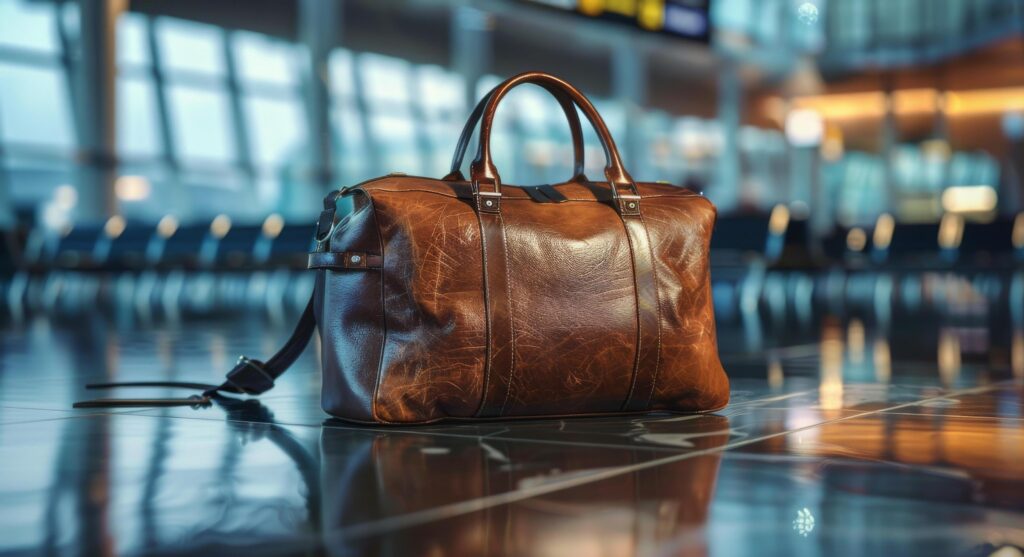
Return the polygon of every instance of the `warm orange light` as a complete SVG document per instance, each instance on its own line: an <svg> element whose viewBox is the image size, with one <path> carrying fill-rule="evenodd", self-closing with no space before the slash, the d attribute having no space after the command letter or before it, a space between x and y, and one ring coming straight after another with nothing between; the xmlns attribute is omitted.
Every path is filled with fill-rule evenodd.
<svg viewBox="0 0 1024 557"><path fill-rule="evenodd" d="M891 92L892 111L898 115L929 114L942 109L950 116L996 113L1024 110L1024 87L1006 87L1008 88L980 89L942 92L928 88L906 89ZM885 113L888 95L880 91L805 96L792 99L792 108L815 110L827 119L836 120L882 117ZM781 99L771 98L766 100L764 110L769 117L778 117Z"/></svg>
<svg viewBox="0 0 1024 557"><path fill-rule="evenodd" d="M964 219L959 215L952 213L946 213L941 220L938 235L938 244L945 249L957 249L962 242L964 227Z"/></svg>
<svg viewBox="0 0 1024 557"><path fill-rule="evenodd" d="M877 218L872 240L875 247L879 249L887 249L891 242L894 230L895 221L891 214L884 213Z"/></svg>
<svg viewBox="0 0 1024 557"><path fill-rule="evenodd" d="M790 210L783 204L777 204L771 211L769 222L769 232L773 235L777 236L783 234L786 230L788 226L790 218Z"/></svg>
<svg viewBox="0 0 1024 557"><path fill-rule="evenodd" d="M848 249L855 252L861 252L865 248L867 241L867 237L865 232L862 228L854 227L848 232L846 240Z"/></svg>
<svg viewBox="0 0 1024 557"><path fill-rule="evenodd" d="M284 220L281 215L274 213L267 217L264 222L262 228L262 234L268 238L277 238L283 229L284 224Z"/></svg>
<svg viewBox="0 0 1024 557"><path fill-rule="evenodd" d="M174 235L178 228L179 224L176 218L171 215L166 215L158 222L157 231L160 236L164 238L168 238Z"/></svg>
<svg viewBox="0 0 1024 557"><path fill-rule="evenodd" d="M122 234L126 227L125 219L119 215L114 215L107 220L104 226L104 231L107 236L112 239L117 238Z"/></svg>

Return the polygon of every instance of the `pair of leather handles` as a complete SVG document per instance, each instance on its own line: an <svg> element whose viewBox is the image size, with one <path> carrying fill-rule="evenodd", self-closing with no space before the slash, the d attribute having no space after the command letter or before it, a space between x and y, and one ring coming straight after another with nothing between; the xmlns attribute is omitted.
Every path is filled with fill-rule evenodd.
<svg viewBox="0 0 1024 557"><path fill-rule="evenodd" d="M463 180L460 167L477 122L482 121L477 155L470 167L470 179L476 188L481 184L493 184L495 193L500 193L500 177L493 163L490 148L490 136L496 111L499 103L512 88L527 83L539 85L553 95L561 106L569 123L574 147L574 180L584 179L584 155L582 131L575 107L580 108L595 130L601 142L606 158L605 175L615 197L619 197L618 188L623 187L636 192L635 183L623 166L616 146L603 120L588 99L576 88L564 80L543 72L525 72L512 77L498 85L487 94L474 109L461 134L452 162L451 170L444 180Z"/></svg>

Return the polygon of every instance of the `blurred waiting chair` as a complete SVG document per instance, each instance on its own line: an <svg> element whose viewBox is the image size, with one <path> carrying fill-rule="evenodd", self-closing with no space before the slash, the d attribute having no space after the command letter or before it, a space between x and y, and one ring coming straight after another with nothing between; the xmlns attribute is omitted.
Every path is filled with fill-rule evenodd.
<svg viewBox="0 0 1024 557"><path fill-rule="evenodd" d="M108 220L93 252L93 258L96 265L105 270L116 272L138 271L144 269L147 263L146 255L147 249L153 238L157 233L157 228L151 224L125 222L123 218L116 216Z"/></svg>
<svg viewBox="0 0 1024 557"><path fill-rule="evenodd" d="M718 217L711 240L711 267L744 267L754 260L761 259L765 257L769 235L769 216L759 214L755 215L735 215Z"/></svg>
<svg viewBox="0 0 1024 557"><path fill-rule="evenodd" d="M263 223L261 236L255 247L254 260L258 266L269 268L280 268L305 269L307 254L313 249L314 225L304 225L286 224L280 215L272 214Z"/></svg>
<svg viewBox="0 0 1024 557"><path fill-rule="evenodd" d="M964 227L961 262L966 265L996 269L1006 268L1024 262L1024 211L1014 219L998 219L989 223L967 223Z"/></svg>
<svg viewBox="0 0 1024 557"><path fill-rule="evenodd" d="M871 256L874 263L883 264L890 268L913 269L924 270L943 266L943 262L948 262L948 256L944 256L944 250L957 250L962 236L962 221L957 217L945 220L945 227L939 224L897 223L891 215L883 214L877 219L872 238ZM940 242L940 230L942 234L942 242Z"/></svg>
<svg viewBox="0 0 1024 557"><path fill-rule="evenodd" d="M212 227L212 223L187 224L181 225L172 218L165 217L158 226L158 233L160 237L147 247L147 257L152 265L155 261L161 269L192 269L198 266L201 251Z"/></svg>
<svg viewBox="0 0 1024 557"><path fill-rule="evenodd" d="M50 266L62 269L77 270L91 269L96 267L95 253L100 241L104 237L106 224L85 223L87 224L77 224L68 229L54 242L50 244L52 251L46 250L43 255L37 263L43 267Z"/></svg>

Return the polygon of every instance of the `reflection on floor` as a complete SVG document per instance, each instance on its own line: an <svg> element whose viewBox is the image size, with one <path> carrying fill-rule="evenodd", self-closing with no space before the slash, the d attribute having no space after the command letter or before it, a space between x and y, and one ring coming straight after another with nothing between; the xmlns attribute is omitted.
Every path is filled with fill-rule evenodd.
<svg viewBox="0 0 1024 557"><path fill-rule="evenodd" d="M820 317L806 328L762 326L779 333L752 341L748 330L723 324L721 351L733 381L733 403L718 415L525 421L514 423L461 424L393 429L357 427L325 419L319 408L318 362L312 349L267 397L201 409L183 408L71 411L70 402L88 396L79 386L93 380L158 378L215 382L238 353L269 353L286 332L259 319L147 325L99 317L39 320L3 327L0 362L0 554L160 554L503 555L1021 555L1024 536L1024 335L1006 325L912 317L880 325L866 319ZM138 396L177 394L158 390Z"/></svg>

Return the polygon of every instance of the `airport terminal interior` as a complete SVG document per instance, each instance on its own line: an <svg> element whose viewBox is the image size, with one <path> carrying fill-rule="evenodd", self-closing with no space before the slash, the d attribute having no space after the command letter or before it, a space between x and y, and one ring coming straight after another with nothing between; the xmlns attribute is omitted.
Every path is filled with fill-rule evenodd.
<svg viewBox="0 0 1024 557"><path fill-rule="evenodd" d="M909 555L1024 556L1024 0L0 0L0 556L54 555L725 556ZM365 426L333 419L322 410L319 338L263 397L221 397L204 406L72 408L74 402L99 396L182 397L170 387L97 394L85 384L115 381L220 382L240 354L268 357L287 339L314 286L306 261L325 194L383 174L444 177L463 124L476 102L504 78L529 69L551 72L580 87L604 117L634 178L691 189L718 206L709 259L719 352L731 386L731 403L718 412L445 423L416 426ZM560 184L572 174L573 146L561 107L540 87L520 87L502 103L492 131L495 159L507 184ZM601 177L605 153L586 128L585 172Z"/></svg>

